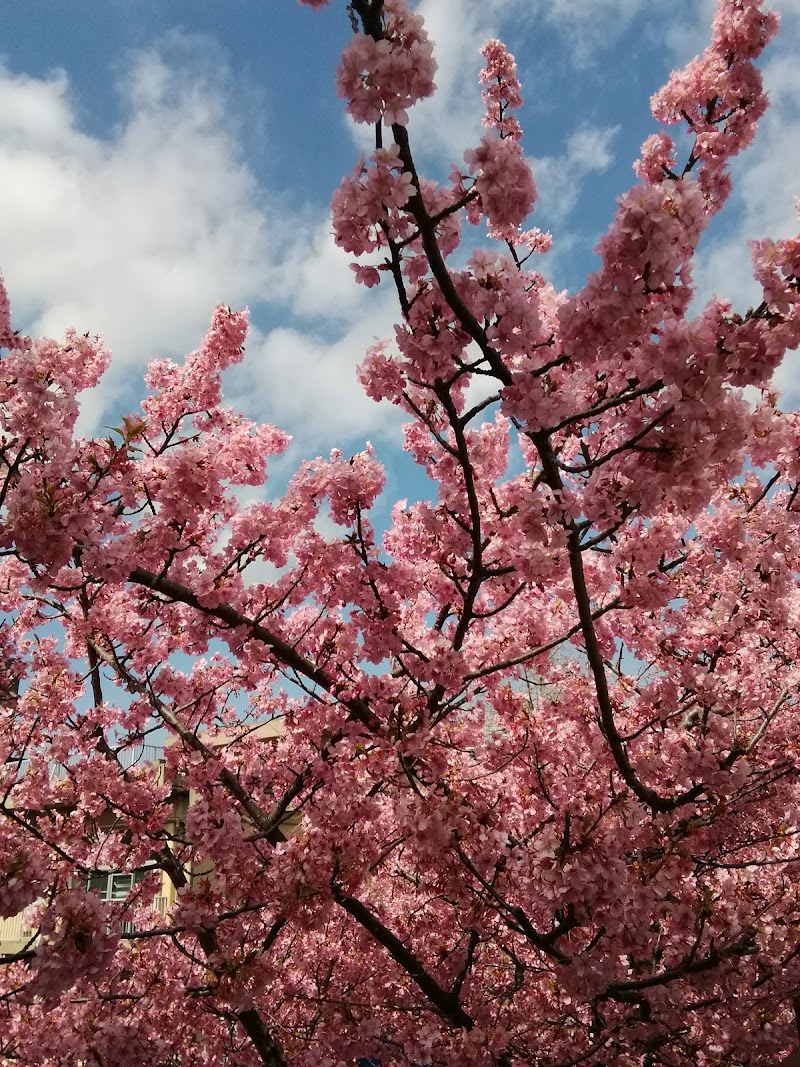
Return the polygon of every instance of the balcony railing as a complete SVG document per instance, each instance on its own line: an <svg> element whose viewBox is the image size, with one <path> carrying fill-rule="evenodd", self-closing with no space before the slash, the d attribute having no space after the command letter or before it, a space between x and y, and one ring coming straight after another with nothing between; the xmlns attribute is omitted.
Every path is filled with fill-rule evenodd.
<svg viewBox="0 0 800 1067"><path fill-rule="evenodd" d="M0 946L5 942L20 942L24 943L30 940L36 932L36 927L32 927L29 922L27 911L20 914L6 919L0 920Z"/></svg>
<svg viewBox="0 0 800 1067"><path fill-rule="evenodd" d="M117 753L117 758L121 766L126 770L132 769L133 767L158 763L164 759L164 751L162 746L141 744L124 749ZM67 765L51 760L48 764L49 781L66 779L68 772ZM18 778L25 774L32 761L28 758L24 758L18 762Z"/></svg>
<svg viewBox="0 0 800 1067"><path fill-rule="evenodd" d="M162 916L166 915L169 908L169 899L165 896L158 896L153 900L150 911L157 913ZM135 921L125 921L122 925L122 933L127 934L135 932L137 928Z"/></svg>
<svg viewBox="0 0 800 1067"><path fill-rule="evenodd" d="M37 927L31 922L31 910L27 909L18 915L4 919L0 919L0 951L5 951L4 945L10 942L17 944L24 944L31 940L37 933ZM154 898L150 907L151 911L165 917L170 907L168 897L161 895ZM137 929L134 921L123 921L122 926L122 933L132 933Z"/></svg>

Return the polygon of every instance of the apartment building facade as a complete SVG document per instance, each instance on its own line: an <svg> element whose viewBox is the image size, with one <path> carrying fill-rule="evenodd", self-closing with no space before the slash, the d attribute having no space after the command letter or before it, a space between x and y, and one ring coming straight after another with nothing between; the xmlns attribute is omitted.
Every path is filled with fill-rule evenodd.
<svg viewBox="0 0 800 1067"><path fill-rule="evenodd" d="M101 869L91 872L85 880L86 887L97 894L106 902L120 902L126 900L137 883L157 868L146 865L133 870L113 870ZM17 915L0 920L0 955L8 955L34 948L37 935L35 920L36 904ZM171 782L170 802L172 806L172 816L167 829L181 837L187 812L197 796L178 779ZM125 767L147 765L154 766L162 782L166 771L165 751L163 747L143 745L129 751L122 761ZM166 918L177 899L176 889L166 873L159 869L160 886L152 904L153 910ZM284 730L282 720L277 719L256 725L250 732L266 743L276 740ZM213 877L213 865L198 851L193 851L189 872L191 880ZM219 747L235 741L234 737L224 734L218 734L204 740L210 746ZM64 766L53 762L49 769L51 779L65 777L68 772ZM102 833L117 818L108 813L98 819L98 828ZM296 832L297 819L290 816L282 827L285 834ZM125 923L122 930L129 932L133 929L133 923ZM19 773L24 773L24 764Z"/></svg>

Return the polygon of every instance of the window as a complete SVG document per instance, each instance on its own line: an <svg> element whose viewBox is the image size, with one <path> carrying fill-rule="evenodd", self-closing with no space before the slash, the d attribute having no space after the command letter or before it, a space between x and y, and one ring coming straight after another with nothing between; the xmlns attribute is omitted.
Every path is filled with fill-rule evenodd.
<svg viewBox="0 0 800 1067"><path fill-rule="evenodd" d="M136 884L144 879L151 869L145 868L130 872L116 872L98 871L89 876L86 882L86 888L99 894L102 900L108 902L115 902L124 900Z"/></svg>
<svg viewBox="0 0 800 1067"><path fill-rule="evenodd" d="M84 885L89 891L96 892L104 902L120 902L126 900L136 884L140 882L156 868L152 866L138 869L132 872L96 871L85 880ZM153 903L154 910L163 915L167 911L168 903L165 897L157 897ZM133 933L137 928L133 921L128 920L122 923L122 933Z"/></svg>

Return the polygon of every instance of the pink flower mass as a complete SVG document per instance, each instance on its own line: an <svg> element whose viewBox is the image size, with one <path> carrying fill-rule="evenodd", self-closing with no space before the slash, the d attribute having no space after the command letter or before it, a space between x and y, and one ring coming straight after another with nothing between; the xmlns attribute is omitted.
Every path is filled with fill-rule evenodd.
<svg viewBox="0 0 800 1067"><path fill-rule="evenodd" d="M243 359L249 317L220 303L198 348L179 362L159 358L148 367L145 399L104 438L77 436L78 396L98 383L111 358L99 339L71 331L62 342L15 333L7 291L0 282L0 546L0 922L17 923L14 948L0 951L0 1063L19 1066L384 1067L755 1067L780 1062L797 1046L800 1021L800 700L800 414L785 409L770 379L800 338L800 238L752 240L750 255L761 298L747 310L721 296L693 304L698 241L731 192L730 159L749 146L768 103L756 63L778 24L759 0L717 0L709 46L652 98L658 129L648 136L585 286L561 292L528 261L553 240L529 222L537 191L515 112L522 100L515 59L498 40L483 45L483 134L443 182L422 176L414 146L414 105L434 93L435 58L422 18L403 0L355 0L335 86L351 119L372 127L376 141L332 195L332 238L353 259L354 282L397 296L395 332L369 346L358 375L365 393L404 412L403 447L429 485L428 499L397 503L383 531L374 510L389 491L378 447L303 461L283 492L249 504L241 487L261 487L290 437L223 406L223 373Z"/></svg>

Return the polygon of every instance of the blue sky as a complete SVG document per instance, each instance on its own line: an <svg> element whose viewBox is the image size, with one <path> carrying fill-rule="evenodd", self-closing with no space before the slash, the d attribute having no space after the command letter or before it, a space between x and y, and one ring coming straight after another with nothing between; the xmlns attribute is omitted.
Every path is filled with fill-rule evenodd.
<svg viewBox="0 0 800 1067"><path fill-rule="evenodd" d="M354 285L347 258L331 245L328 206L332 190L357 157L364 133L347 122L332 85L337 57L351 30L342 0L317 13L290 0L4 0L0 9L0 257L19 328L58 337L67 325L103 334L116 359L104 385L85 399L80 428L95 433L136 407L144 366L155 355L180 356L198 342L216 302L251 306L253 329L245 364L226 380L226 399L252 416L288 429L296 439L281 478L295 461L337 447L356 451L370 438L390 470L389 497L415 494L408 463L399 458L397 413L362 397L353 372L373 337L389 335L397 311L388 285L369 291ZM541 195L532 222L554 232L554 248L541 265L559 287L577 288L593 265L593 246L613 216L614 198L630 186L639 143L655 128L647 102L672 68L683 64L705 45L713 5L705 0L656 5L650 0L423 0L419 5L435 43L440 93L411 112L411 139L424 172L439 178L480 135L479 48L486 36L501 36L518 59L525 100L521 118ZM700 294L730 295L746 308L753 298L746 239L785 235L798 228L792 200L800 190L800 0L776 0L784 29L762 61L773 104L753 149L736 164L737 194L701 249L696 275ZM800 371L791 359L779 374L779 384L799 398Z"/></svg>

